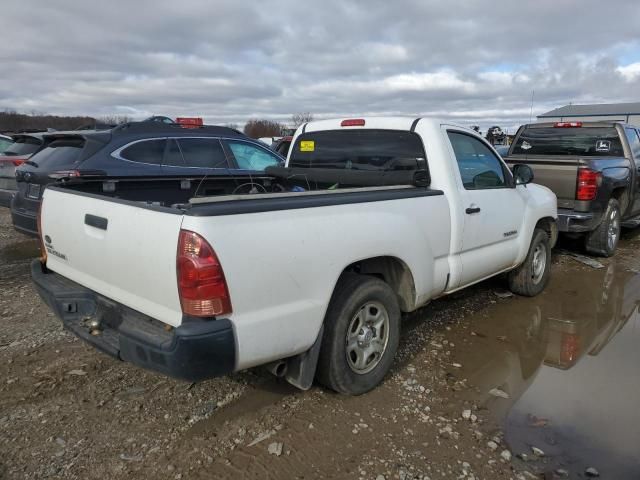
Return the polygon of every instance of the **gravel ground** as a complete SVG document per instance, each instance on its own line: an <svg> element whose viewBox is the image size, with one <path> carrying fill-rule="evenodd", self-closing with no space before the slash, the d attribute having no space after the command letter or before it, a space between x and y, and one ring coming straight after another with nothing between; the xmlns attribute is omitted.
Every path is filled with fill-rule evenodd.
<svg viewBox="0 0 640 480"><path fill-rule="evenodd" d="M142 370L99 353L65 331L36 294L29 278L29 260L37 254L37 243L13 231L7 210L0 208L0 479L63 478L67 479L184 478L279 478L448 479L453 478L482 479L539 478L519 467L504 444L499 422L487 409L469 402L468 391L474 387L458 374L457 345L449 339L469 329L468 318L492 303L514 301L494 295L505 287L502 279L495 279L440 300L406 318L397 362L383 384L371 393L356 398L344 397L316 386L306 392L297 391L259 369L194 384L185 383ZM561 260L554 259L554 269L563 268Z"/></svg>

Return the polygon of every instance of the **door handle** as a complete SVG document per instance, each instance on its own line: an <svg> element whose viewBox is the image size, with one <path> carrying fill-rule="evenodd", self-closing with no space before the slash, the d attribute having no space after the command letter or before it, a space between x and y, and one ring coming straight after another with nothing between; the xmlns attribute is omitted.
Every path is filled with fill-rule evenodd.
<svg viewBox="0 0 640 480"><path fill-rule="evenodd" d="M106 218L90 214L85 214L85 224L92 227L103 230L107 230L108 223L108 219Z"/></svg>
<svg viewBox="0 0 640 480"><path fill-rule="evenodd" d="M466 208L465 212L468 214L473 214L478 213L481 211L480 207L474 206L476 205L471 205L470 207Z"/></svg>

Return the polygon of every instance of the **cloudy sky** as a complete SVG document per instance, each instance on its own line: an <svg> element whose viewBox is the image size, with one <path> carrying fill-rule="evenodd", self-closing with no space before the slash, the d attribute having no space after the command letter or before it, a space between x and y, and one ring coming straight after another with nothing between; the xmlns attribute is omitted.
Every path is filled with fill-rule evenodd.
<svg viewBox="0 0 640 480"><path fill-rule="evenodd" d="M510 128L529 120L533 90L533 115L570 103L640 101L640 7L637 0L612 0L462 1L450 0L374 1L271 1L253 2L208 0L132 1L7 0L2 3L2 41L0 45L0 108L56 114L127 115L138 119L151 114L203 116L208 123L243 123L250 118L269 118L286 122L294 112L311 111L317 118L371 114L405 114L453 118L464 124L499 125Z"/></svg>

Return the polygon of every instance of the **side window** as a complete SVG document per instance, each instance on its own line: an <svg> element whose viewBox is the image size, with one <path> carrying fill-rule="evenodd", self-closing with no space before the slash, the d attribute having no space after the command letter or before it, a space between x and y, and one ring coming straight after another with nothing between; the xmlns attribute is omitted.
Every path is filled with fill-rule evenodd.
<svg viewBox="0 0 640 480"><path fill-rule="evenodd" d="M291 141L283 141L277 148L277 152L281 154L282 156L286 157L288 154L291 145Z"/></svg>
<svg viewBox="0 0 640 480"><path fill-rule="evenodd" d="M163 162L163 165L179 167L184 167L185 165L183 157L179 147L175 139L169 139Z"/></svg>
<svg viewBox="0 0 640 480"><path fill-rule="evenodd" d="M253 145L245 142L227 141L228 146L236 160L239 168L249 170L263 170L269 166L274 166L281 163L281 159L268 151Z"/></svg>
<svg viewBox="0 0 640 480"><path fill-rule="evenodd" d="M473 136L452 131L448 131L447 133L453 148L464 187L467 190L498 188L507 186L505 179L505 174L502 164L493 152L481 141Z"/></svg>
<svg viewBox="0 0 640 480"><path fill-rule="evenodd" d="M156 139L154 140L146 140L137 142L127 147L120 152L120 156L125 159L136 162L160 165L164 154L166 139Z"/></svg>
<svg viewBox="0 0 640 480"><path fill-rule="evenodd" d="M214 138L181 138L178 141L186 167L209 168L228 168L228 164L223 150L219 140Z"/></svg>
<svg viewBox="0 0 640 480"><path fill-rule="evenodd" d="M625 130L626 134L630 147L633 156L636 160L640 160L640 139L636 130L631 128L626 128Z"/></svg>

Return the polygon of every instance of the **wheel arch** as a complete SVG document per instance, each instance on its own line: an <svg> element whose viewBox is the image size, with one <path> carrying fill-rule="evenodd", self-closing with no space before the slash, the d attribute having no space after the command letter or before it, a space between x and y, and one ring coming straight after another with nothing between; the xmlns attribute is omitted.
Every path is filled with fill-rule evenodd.
<svg viewBox="0 0 640 480"><path fill-rule="evenodd" d="M415 309L416 299L416 291L414 277L408 265L402 260L394 256L377 256L356 261L347 266L342 270L341 275L350 272L378 277L390 286L397 296L401 312L408 312Z"/></svg>
<svg viewBox="0 0 640 480"><path fill-rule="evenodd" d="M545 231L549 236L551 249L555 246L558 238L558 229L556 221L553 217L543 217L537 221L534 230L535 232L535 228L539 228Z"/></svg>

